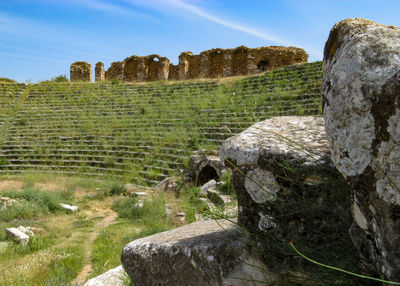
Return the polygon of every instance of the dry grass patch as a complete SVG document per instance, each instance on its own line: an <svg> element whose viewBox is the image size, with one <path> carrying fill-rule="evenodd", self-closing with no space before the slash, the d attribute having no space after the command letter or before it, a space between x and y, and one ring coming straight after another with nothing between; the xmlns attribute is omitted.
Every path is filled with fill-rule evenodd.
<svg viewBox="0 0 400 286"><path fill-rule="evenodd" d="M0 180L0 191L5 190L20 190L23 188L24 184L24 182L17 180Z"/></svg>

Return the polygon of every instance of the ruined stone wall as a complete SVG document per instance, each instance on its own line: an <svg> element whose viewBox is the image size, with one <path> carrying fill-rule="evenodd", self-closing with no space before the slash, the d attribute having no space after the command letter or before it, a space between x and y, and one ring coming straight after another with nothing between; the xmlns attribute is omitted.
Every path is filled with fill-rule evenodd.
<svg viewBox="0 0 400 286"><path fill-rule="evenodd" d="M158 80L158 74L159 60L160 56L156 55L151 55L147 57L146 58L145 64L146 64L148 68L147 81L153 81Z"/></svg>
<svg viewBox="0 0 400 286"><path fill-rule="evenodd" d="M124 62L114 62L110 65L112 66L105 72L105 79L108 80L114 79L123 80L124 68Z"/></svg>
<svg viewBox="0 0 400 286"><path fill-rule="evenodd" d="M273 46L267 47L253 49L249 49L248 58L248 74L252 74L269 70L275 69L294 64L299 63L303 63L308 61L308 54L302 49L297 48L293 47L286 47Z"/></svg>
<svg viewBox="0 0 400 286"><path fill-rule="evenodd" d="M190 78L189 76L190 60L193 55L191 52L182 52L179 57L179 80L185 80Z"/></svg>
<svg viewBox="0 0 400 286"><path fill-rule="evenodd" d="M171 64L169 66L169 71L168 80L179 80L179 65L175 65Z"/></svg>
<svg viewBox="0 0 400 286"><path fill-rule="evenodd" d="M92 69L91 64L88 63L83 61L79 61L71 64L70 69L70 81L87 81L91 82L92 80Z"/></svg>
<svg viewBox="0 0 400 286"><path fill-rule="evenodd" d="M95 66L95 80L96 82L100 82L105 80L105 75L104 64L101 62L97 62Z"/></svg>
<svg viewBox="0 0 400 286"><path fill-rule="evenodd" d="M113 62L110 67L105 73L105 77L101 77L101 67L96 65L96 81L116 79L123 80L127 82L142 81L169 80L184 80L200 78L217 78L241 75L253 74L299 63L306 63L308 59L307 53L302 49L294 47L282 47L274 46L251 49L244 46L240 46L234 49L214 49L203 51L199 55L195 55L191 52L187 51L180 54L178 66L171 64L168 58L159 55L139 56L134 55L125 59L123 62ZM71 80L81 80L88 81L87 63L83 62L78 62L71 65ZM72 66L74 65L74 75L72 75Z"/></svg>
<svg viewBox="0 0 400 286"><path fill-rule="evenodd" d="M165 57L161 57L159 60L158 71L158 80L168 80L169 76L169 71L170 63L169 59Z"/></svg>
<svg viewBox="0 0 400 286"><path fill-rule="evenodd" d="M133 55L133 56L126 58L124 61L123 77L124 81L130 82L139 80L138 79L138 56Z"/></svg>
<svg viewBox="0 0 400 286"><path fill-rule="evenodd" d="M201 76L200 65L201 67L200 60L200 55L193 55L189 60L189 78L200 78Z"/></svg>
<svg viewBox="0 0 400 286"><path fill-rule="evenodd" d="M244 46L240 46L232 50L232 58L231 65L232 71L231 71L233 76L247 74L247 70L248 60L247 62L249 48L248 48Z"/></svg>

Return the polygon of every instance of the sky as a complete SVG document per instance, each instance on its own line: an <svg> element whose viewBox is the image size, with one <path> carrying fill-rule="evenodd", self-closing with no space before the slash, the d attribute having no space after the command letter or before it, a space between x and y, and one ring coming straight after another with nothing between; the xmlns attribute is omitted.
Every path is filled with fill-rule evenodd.
<svg viewBox="0 0 400 286"><path fill-rule="evenodd" d="M106 70L113 61L120 61L131 55L145 56L151 54L157 54L168 57L172 63L177 64L179 54L184 51L191 51L196 54L212 48L233 48L242 45L252 48L264 46L295 46L304 48L309 55L309 62L322 60L324 46L330 30L336 22L349 18L361 17L387 25L400 26L400 0L226 0L39 0L0 0L0 77L6 77L21 82L37 82L61 75L69 76L69 67L71 63L82 60L91 63L93 68L97 61L104 62Z"/></svg>

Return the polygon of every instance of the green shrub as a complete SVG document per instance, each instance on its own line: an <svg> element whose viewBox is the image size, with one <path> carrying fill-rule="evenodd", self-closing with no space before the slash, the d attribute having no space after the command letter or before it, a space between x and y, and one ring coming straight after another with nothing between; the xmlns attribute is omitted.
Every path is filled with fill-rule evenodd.
<svg viewBox="0 0 400 286"><path fill-rule="evenodd" d="M10 206L5 209L0 210L0 220L3 221L7 222L11 221L15 219L28 219L36 217L40 215L49 212L44 208L39 205L25 201L22 201L17 204L13 205Z"/></svg>
<svg viewBox="0 0 400 286"><path fill-rule="evenodd" d="M144 207L137 207L134 205L138 202L137 198L127 198L115 200L111 208L116 211L120 218L127 218L132 220L139 221L146 225L152 225L167 224L167 220L165 210L165 204L166 202L163 196L159 195L158 196L154 196L150 199L144 201Z"/></svg>
<svg viewBox="0 0 400 286"><path fill-rule="evenodd" d="M49 80L51 81L54 82L67 82L69 81L66 75L61 75L53 77Z"/></svg>
<svg viewBox="0 0 400 286"><path fill-rule="evenodd" d="M14 219L27 219L37 217L42 214L46 214L50 212L54 213L62 209L59 203L69 202L72 198L72 192L70 191L53 192L49 191L40 191L36 189L31 188L27 188L20 192L14 192L8 191L0 192L0 195L3 196L19 200L19 203L10 206L5 209L0 210L0 220L5 221L10 221Z"/></svg>
<svg viewBox="0 0 400 286"><path fill-rule="evenodd" d="M111 188L109 193L110 193L111 196L117 195L121 195L124 194L125 190L124 185L121 183L115 183L117 184L113 184Z"/></svg>
<svg viewBox="0 0 400 286"><path fill-rule="evenodd" d="M111 83L112 85L116 85L121 84L121 80L117 79L113 78L115 79L111 79Z"/></svg>
<svg viewBox="0 0 400 286"><path fill-rule="evenodd" d="M16 83L14 80L7 78L0 78L0 83Z"/></svg>
<svg viewBox="0 0 400 286"><path fill-rule="evenodd" d="M189 187L182 189L180 192L179 198L181 199L182 203L181 202L182 209L185 213L188 221L190 223L195 221L195 213L199 214L204 212L207 208L206 204L200 200L201 195L200 194L200 188L198 187Z"/></svg>

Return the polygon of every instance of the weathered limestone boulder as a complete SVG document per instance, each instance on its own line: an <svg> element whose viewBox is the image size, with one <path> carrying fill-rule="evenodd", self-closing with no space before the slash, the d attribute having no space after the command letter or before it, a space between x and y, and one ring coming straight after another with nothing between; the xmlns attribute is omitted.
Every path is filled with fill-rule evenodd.
<svg viewBox="0 0 400 286"><path fill-rule="evenodd" d="M258 285L258 281L272 281L277 277L267 271L264 265L255 257L251 255L249 250L245 243L245 238L234 225L225 221L200 221L171 230L133 241L125 246L121 258L123 267L130 277L133 285L172 285L176 286L217 285Z"/></svg>
<svg viewBox="0 0 400 286"><path fill-rule="evenodd" d="M207 194L207 190L211 189L215 189L217 186L217 182L213 179L209 181L208 182L201 186L200 191L201 194L205 195Z"/></svg>
<svg viewBox="0 0 400 286"><path fill-rule="evenodd" d="M7 238L11 239L20 243L24 246L28 245L30 237L26 234L18 229L13 227L11 228L5 228L6 236Z"/></svg>
<svg viewBox="0 0 400 286"><path fill-rule="evenodd" d="M59 205L64 209L68 211L73 212L77 211L79 208L76 206L72 206L68 204L60 203Z"/></svg>
<svg viewBox="0 0 400 286"><path fill-rule="evenodd" d="M309 116L303 117L287 116L272 118L255 124L241 133L225 140L220 149L220 156L227 167L231 167L233 172L233 182L239 205L238 222L248 230L256 244L260 255L270 270L278 273L296 271L313 275L322 270L302 260L289 248L289 242L293 239L301 250L318 246L320 250L310 254L313 258L331 262L337 265L335 256L337 252L355 251L348 233L351 222L350 201L350 188L330 162L328 145L324 130L324 121L322 117ZM347 237L347 240L340 241L336 245L332 245L332 237ZM296 277L290 277L289 281L296 282ZM330 245L328 249L324 249L325 245ZM332 285L327 280L326 285ZM300 285L310 285L304 282Z"/></svg>
<svg viewBox="0 0 400 286"><path fill-rule="evenodd" d="M374 265L377 271L392 280L400 281L400 159L400 29L392 26L386 26L367 20L357 18L347 19L336 24L331 31L324 51L323 74L323 103L325 124L333 161L338 169L353 187L353 204L352 209L355 222L351 229L352 238L359 249Z"/></svg>
<svg viewBox="0 0 400 286"><path fill-rule="evenodd" d="M28 228L23 226L18 226L17 229L22 232L31 237L31 236L35 236L34 232Z"/></svg>
<svg viewBox="0 0 400 286"><path fill-rule="evenodd" d="M122 266L123 265L121 265L106 272L102 274L87 281L84 285L85 286L121 286L126 285L125 282L128 279L126 274Z"/></svg>
<svg viewBox="0 0 400 286"><path fill-rule="evenodd" d="M14 205L18 204L20 202L16 199L14 199L7 197L0 197L0 210L2 210L6 209L11 206Z"/></svg>
<svg viewBox="0 0 400 286"><path fill-rule="evenodd" d="M70 69L70 81L78 81L91 82L92 80L92 69L91 64L88 63L83 61L79 61L71 64Z"/></svg>

